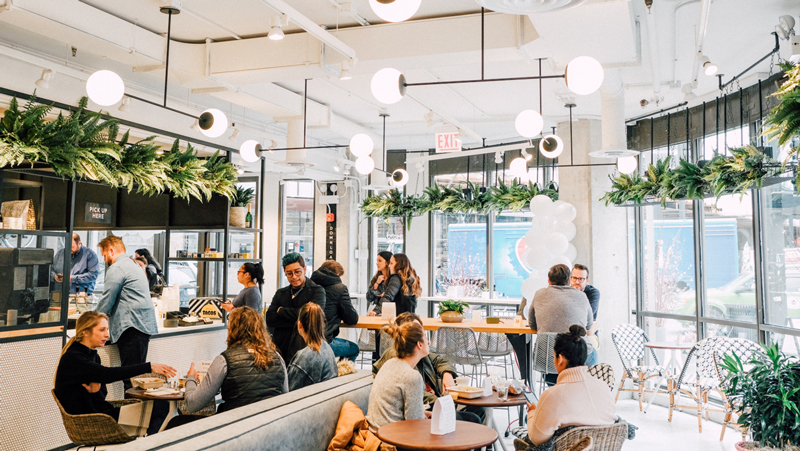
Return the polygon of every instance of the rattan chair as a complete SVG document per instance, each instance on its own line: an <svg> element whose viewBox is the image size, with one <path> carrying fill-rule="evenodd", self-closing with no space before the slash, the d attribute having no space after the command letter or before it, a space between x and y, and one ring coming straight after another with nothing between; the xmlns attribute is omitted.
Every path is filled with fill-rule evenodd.
<svg viewBox="0 0 800 451"><path fill-rule="evenodd" d="M65 429L70 440L78 446L92 446L118 444L130 442L137 438L128 435L112 416L100 413L77 415L72 415L66 412L55 394L54 390L50 390L60 412ZM117 407L141 402L140 400L128 399L130 400L110 401L111 404Z"/></svg>
<svg viewBox="0 0 800 451"><path fill-rule="evenodd" d="M589 451L593 450L593 438L588 436L581 439L577 442L571 447L565 451ZM530 446L527 442L521 439L517 438L513 440L514 442L515 451L526 451Z"/></svg>
<svg viewBox="0 0 800 451"><path fill-rule="evenodd" d="M540 395L544 389L546 374L557 374L558 372L554 364L554 358L553 351L557 333L536 333L536 341L534 345L532 369L540 374L540 381L538 395Z"/></svg>
<svg viewBox="0 0 800 451"><path fill-rule="evenodd" d="M655 390L646 390L645 385L648 380L655 377L670 377L667 369L659 365L658 360L653 350L649 349L650 355L656 365L649 365L645 362L646 352L644 345L649 340L641 328L628 324L617 325L612 331L611 337L622 363L624 370L615 400L617 402L621 391L629 391L638 392L639 409L642 411L642 400L646 392L656 394L662 391L658 386ZM625 382L629 377L636 388L624 389Z"/></svg>
<svg viewBox="0 0 800 451"><path fill-rule="evenodd" d="M759 344L746 339L730 338L725 338L717 341L713 355L714 364L722 390L721 392L724 405L724 421L719 441L723 440L728 425L740 428L742 435L742 440L745 441L747 431L742 425L731 422L732 415L736 414L740 416L741 412L734 403L729 400L725 393L725 383L728 375L728 371L720 365L726 356L734 355L745 365L753 361L753 359L763 355L763 350Z"/></svg>
<svg viewBox="0 0 800 451"><path fill-rule="evenodd" d="M704 412L708 421L708 411L715 411L724 412L724 410L708 407L708 394L712 391L717 391L720 395L724 396L720 388L718 376L714 364L713 356L715 347L721 337L711 337L703 340L694 345L688 355L677 381L672 378L668 381L670 400L669 419L671 423L674 408L683 408L697 411L699 432L702 432L702 416ZM696 405L682 405L676 404L675 395L686 394Z"/></svg>
<svg viewBox="0 0 800 451"><path fill-rule="evenodd" d="M628 423L621 421L610 426L589 426L577 427L570 430L558 437L555 444L554 451L570 451L586 437L591 437L592 441L591 451L617 451L621 450L624 443L628 436Z"/></svg>
<svg viewBox="0 0 800 451"><path fill-rule="evenodd" d="M615 384L615 378L613 369L610 364L604 363L600 363L593 366L588 369L588 373L593 376L605 382L609 387L612 392L613 392Z"/></svg>
<svg viewBox="0 0 800 451"><path fill-rule="evenodd" d="M480 381L480 376L484 374L488 374L488 369L485 367L487 360L483 357L478 345L475 333L471 328L465 328L449 327L445 326L438 329L438 341L444 345L439 347L439 354L444 356L453 364L462 366L461 374L467 374L465 366L468 365L472 366L472 372L473 380Z"/></svg>

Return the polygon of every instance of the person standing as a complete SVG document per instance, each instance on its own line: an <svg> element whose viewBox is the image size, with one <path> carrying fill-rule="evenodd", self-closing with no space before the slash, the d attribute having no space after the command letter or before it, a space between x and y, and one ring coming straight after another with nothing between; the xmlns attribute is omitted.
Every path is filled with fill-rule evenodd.
<svg viewBox="0 0 800 451"><path fill-rule="evenodd" d="M300 308L308 302L314 302L324 309L326 302L325 292L323 288L305 276L306 266L303 257L298 253L288 253L282 259L282 267L290 285L277 290L265 315L266 322L275 343L284 361L289 362L298 351L306 346L305 342L299 334L296 326Z"/></svg>
<svg viewBox="0 0 800 451"><path fill-rule="evenodd" d="M227 302L221 305L229 314L234 308L248 306L260 314L262 313L263 307L261 288L264 282L264 271L261 263L251 263L249 262L242 265L237 273L237 281L245 286L234 299L233 302Z"/></svg>
<svg viewBox="0 0 800 451"><path fill-rule="evenodd" d="M391 274L389 270L389 264L393 254L389 251L383 251L378 253L376 260L377 272L370 282L366 296L368 310L370 305L374 305L374 309L367 314L370 316L381 315L382 296L386 290L386 284Z"/></svg>
<svg viewBox="0 0 800 451"><path fill-rule="evenodd" d="M387 283L386 290L382 297L383 301L394 302L396 307L396 315L406 312L415 312L417 304L417 299L421 294L421 286L419 277L411 265L410 261L405 254L397 253L392 256L390 260L389 267L391 275Z"/></svg>
<svg viewBox="0 0 800 451"><path fill-rule="evenodd" d="M360 351L357 344L345 339L338 338L341 322L351 326L358 323L358 314L352 304L347 286L342 283L341 276L345 273L342 265L332 259L323 263L319 269L312 274L311 280L324 288L326 298L324 312L326 321L325 340L333 350L335 357L344 357L354 362Z"/></svg>
<svg viewBox="0 0 800 451"><path fill-rule="evenodd" d="M96 253L90 249L82 245L80 237L77 233L73 233L71 247L71 256L72 264L69 277L70 289L70 294L75 294L80 290L85 287L88 294L92 294L99 274L99 261ZM54 290L59 291L64 278L63 270L64 264L64 251L66 247L56 252L51 270L51 275L55 283Z"/></svg>
<svg viewBox="0 0 800 451"><path fill-rule="evenodd" d="M163 277L163 271L160 265L153 257L149 250L145 248L140 248L135 251L136 258L143 257L147 263L146 269L149 286L151 292L154 291L154 287L158 286L160 281L160 276Z"/></svg>
<svg viewBox="0 0 800 451"><path fill-rule="evenodd" d="M574 264L571 274L570 283L572 287L584 292L590 304L593 314L593 318L596 322L599 308L600 294L598 289L588 284L589 280L589 269L587 266L580 264Z"/></svg>
<svg viewBox="0 0 800 451"><path fill-rule="evenodd" d="M157 333L156 313L151 298L147 278L139 266L126 253L126 248L121 237L109 236L98 242L107 267L105 277L103 295L95 311L108 315L110 319L110 340L117 345L122 366L131 366L146 362L150 336ZM130 380L124 380L125 389L130 388Z"/></svg>

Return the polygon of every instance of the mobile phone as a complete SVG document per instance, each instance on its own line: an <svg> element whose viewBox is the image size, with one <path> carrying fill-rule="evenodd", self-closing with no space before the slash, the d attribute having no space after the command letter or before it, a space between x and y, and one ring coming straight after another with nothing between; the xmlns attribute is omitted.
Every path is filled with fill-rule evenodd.
<svg viewBox="0 0 800 451"><path fill-rule="evenodd" d="M532 392L528 391L524 391L523 394L525 397L527 402L533 404L536 400L535 396Z"/></svg>

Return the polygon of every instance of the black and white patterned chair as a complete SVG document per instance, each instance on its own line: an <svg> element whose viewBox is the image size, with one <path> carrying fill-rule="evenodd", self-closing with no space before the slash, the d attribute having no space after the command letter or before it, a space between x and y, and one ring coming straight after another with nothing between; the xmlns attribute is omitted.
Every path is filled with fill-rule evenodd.
<svg viewBox="0 0 800 451"><path fill-rule="evenodd" d="M646 352L644 345L649 340L641 328L628 324L623 324L615 327L611 333L612 340L621 359L624 370L615 400L618 400L621 391L631 391L638 392L638 396L640 411L642 411L642 399L646 393L657 393L662 391L657 386L655 390L646 390L645 384L650 378L668 377L669 373L667 369L660 365L656 356L652 349L648 349L654 365L648 365L645 360ZM636 388L624 389L625 380L630 378Z"/></svg>
<svg viewBox="0 0 800 451"><path fill-rule="evenodd" d="M713 356L714 364L722 391L722 396L725 414L723 425L719 441L723 440L728 425L741 428L742 438L744 442L747 430L737 423L731 423L732 414L741 414L735 402L731 402L727 397L725 393L725 383L729 372L721 366L723 359L727 356L735 355L747 369L748 363L759 357L764 357L763 350L758 343L746 339L734 338L723 338L718 341L714 350Z"/></svg>
<svg viewBox="0 0 800 451"><path fill-rule="evenodd" d="M610 364L604 363L600 363L593 366L588 369L588 373L594 377L603 381L608 385L610 390L613 392L615 384L615 378L613 369Z"/></svg>
<svg viewBox="0 0 800 451"><path fill-rule="evenodd" d="M670 395L669 420L671 422L674 408L683 408L697 411L699 432L702 432L702 416L704 412L708 421L708 411L717 411L722 412L724 410L708 407L708 394L715 390L723 396L713 358L715 346L725 337L711 337L703 340L694 345L689 353L677 380L670 378L668 391ZM682 405L676 404L675 397L681 394L687 395L695 405Z"/></svg>

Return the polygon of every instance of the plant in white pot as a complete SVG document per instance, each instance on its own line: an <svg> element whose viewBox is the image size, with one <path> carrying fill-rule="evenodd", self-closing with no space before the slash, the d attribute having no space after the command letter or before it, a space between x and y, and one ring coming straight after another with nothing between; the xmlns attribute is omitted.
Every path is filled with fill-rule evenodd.
<svg viewBox="0 0 800 451"><path fill-rule="evenodd" d="M464 308L470 306L466 303L458 300L448 299L449 300L440 302L438 308L440 318L444 322L461 322L464 318Z"/></svg>
<svg viewBox="0 0 800 451"><path fill-rule="evenodd" d="M252 201L255 196L255 192L253 188L244 188L236 184L234 194L231 201L230 216L230 226L235 227L246 227L246 222L247 206Z"/></svg>
<svg viewBox="0 0 800 451"><path fill-rule="evenodd" d="M737 450L797 450L800 443L800 365L797 359L783 354L776 343L757 356L750 362L742 362L735 354L726 356L722 365L729 373L724 384L726 396L741 414L737 422L750 433L753 442L741 442L736 444Z"/></svg>

